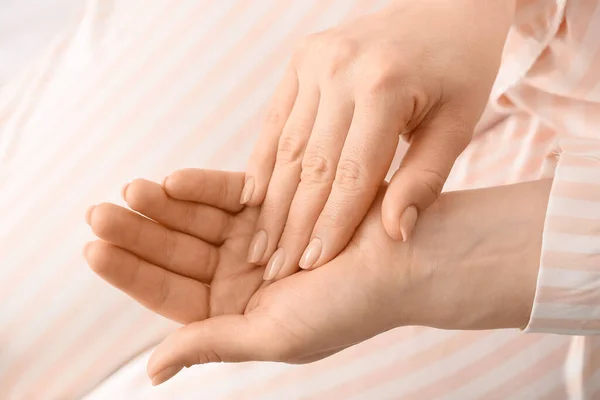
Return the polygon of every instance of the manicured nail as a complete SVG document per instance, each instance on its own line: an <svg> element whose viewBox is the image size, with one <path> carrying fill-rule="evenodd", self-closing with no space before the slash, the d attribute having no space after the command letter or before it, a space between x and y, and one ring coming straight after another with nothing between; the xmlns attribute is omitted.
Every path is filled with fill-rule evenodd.
<svg viewBox="0 0 600 400"><path fill-rule="evenodd" d="M266 250L268 241L267 233L263 230L259 230L254 236L252 240L250 245L249 250L247 261L251 263L255 263L259 262L262 258Z"/></svg>
<svg viewBox="0 0 600 400"><path fill-rule="evenodd" d="M409 239L412 232L415 226L417 219L418 213L416 207L411 205L405 209L402 215L401 215L399 224L403 242L405 242Z"/></svg>
<svg viewBox="0 0 600 400"><path fill-rule="evenodd" d="M121 192L121 196L125 201L126 199L126 193L128 188L130 184L129 182L122 187Z"/></svg>
<svg viewBox="0 0 600 400"><path fill-rule="evenodd" d="M241 196L240 201L241 204L245 204L249 202L251 199L254 192L255 186L255 182L254 178L250 177L245 182L242 192Z"/></svg>
<svg viewBox="0 0 600 400"><path fill-rule="evenodd" d="M84 257L87 257L87 253L89 248L92 243L93 242L88 242L84 245L83 249L83 253Z"/></svg>
<svg viewBox="0 0 600 400"><path fill-rule="evenodd" d="M160 385L174 376L180 371L183 369L183 366L171 366L162 370L152 377L152 385L155 386Z"/></svg>
<svg viewBox="0 0 600 400"><path fill-rule="evenodd" d="M88 208L86 212L85 219L86 222L89 226L91 223L91 218L93 211L95 207L96 206L92 206Z"/></svg>
<svg viewBox="0 0 600 400"><path fill-rule="evenodd" d="M298 265L303 269L308 269L312 267L320 257L322 252L322 243L320 239L314 237L311 241L305 250Z"/></svg>
<svg viewBox="0 0 600 400"><path fill-rule="evenodd" d="M285 251L283 248L279 248L273 255L269 261L265 270L263 277L263 279L268 281L274 279L277 275L281 269L284 263L285 259Z"/></svg>

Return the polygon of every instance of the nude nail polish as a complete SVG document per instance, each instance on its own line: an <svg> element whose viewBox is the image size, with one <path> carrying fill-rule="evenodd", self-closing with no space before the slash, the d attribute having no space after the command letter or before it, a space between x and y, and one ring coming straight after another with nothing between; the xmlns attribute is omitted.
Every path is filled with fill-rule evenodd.
<svg viewBox="0 0 600 400"><path fill-rule="evenodd" d="M85 219L86 222L89 226L91 223L91 218L93 211L95 207L96 206L92 206L88 208L86 212Z"/></svg>
<svg viewBox="0 0 600 400"><path fill-rule="evenodd" d="M83 248L83 252L82 252L85 258L86 256L87 258L87 253L90 246L91 246L92 242L89 242L85 243L85 244Z"/></svg>
<svg viewBox="0 0 600 400"><path fill-rule="evenodd" d="M251 199L254 192L255 186L255 182L254 178L250 177L245 182L242 192L241 196L240 201L241 204L245 204L249 202Z"/></svg>
<svg viewBox="0 0 600 400"><path fill-rule="evenodd" d="M155 386L159 385L165 382L174 376L180 371L183 369L183 366L175 365L177 366L171 366L166 368L162 370L152 377L152 385Z"/></svg>
<svg viewBox="0 0 600 400"><path fill-rule="evenodd" d="M311 241L305 250L300 260L299 265L302 269L308 269L312 267L317 261L320 257L322 252L322 243L320 239L314 237Z"/></svg>
<svg viewBox="0 0 600 400"><path fill-rule="evenodd" d="M277 275L281 269L284 263L285 259L285 251L283 248L279 248L273 255L269 261L265 270L263 277L263 279L268 281L274 279Z"/></svg>
<svg viewBox="0 0 600 400"><path fill-rule="evenodd" d="M262 258L266 250L268 241L267 233L263 230L259 230L254 236L249 247L249 251L247 261L251 263L255 263L259 262Z"/></svg>
<svg viewBox="0 0 600 400"><path fill-rule="evenodd" d="M130 184L129 182L122 187L121 192L121 196L125 201L126 199L126 193L128 188Z"/></svg>
<svg viewBox="0 0 600 400"><path fill-rule="evenodd" d="M417 219L418 213L416 207L411 205L405 209L400 218L399 227L400 225L400 230L402 237L402 241L405 242L409 239L412 232L415 226Z"/></svg>

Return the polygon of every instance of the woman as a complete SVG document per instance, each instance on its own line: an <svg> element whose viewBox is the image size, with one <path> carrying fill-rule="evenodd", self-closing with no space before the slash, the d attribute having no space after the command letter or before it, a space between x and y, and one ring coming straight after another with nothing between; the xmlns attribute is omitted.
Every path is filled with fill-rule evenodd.
<svg viewBox="0 0 600 400"><path fill-rule="evenodd" d="M108 280L156 312L188 325L164 341L149 362L149 375L157 385L187 366L218 361L272 360L303 363L321 359L394 327L413 325L458 329L526 328L530 331L594 334L599 332L596 283L584 272L598 264L588 258L598 244L594 203L576 212L571 205L560 204L563 198L589 200L600 187L595 175L598 143L586 138L568 138L556 149L563 152L558 171L569 171L555 181L542 245L543 222L551 184L549 180L445 196L419 227L415 241L403 247L380 234L384 229L391 238L407 240L416 219L402 216L410 206L422 212L437 197L454 161L467 143L489 94L514 6L513 2L397 2L375 14L309 38L295 54L277 93L242 188L239 175L217 177L206 171L184 171L164 181L164 189L140 180L129 206L174 230L164 229L109 205L90 212L88 220L97 234L110 243L98 242L85 251L91 266ZM397 173L363 221L363 215L390 165L399 134L408 134L412 143ZM253 262L265 263L264 280L282 279L298 268L323 267L324 271L302 274L273 285L259 286ZM202 253L204 273L193 272L183 259L213 243L216 262ZM217 225L214 232L199 232L201 221L219 210L240 214L221 214L229 222ZM261 209L230 207L230 198L206 199L211 189L241 199L242 204L263 204ZM237 257L249 240L248 229L256 225L247 263ZM197 289L186 289L180 275L199 280ZM217 209L187 209L190 205L175 200L194 201ZM533 302L541 247L542 259L537 300ZM189 290L199 303L194 306L180 296ZM122 281L132 273L147 284ZM433 27L423 32L419 24L429 18ZM177 230L197 237L197 244ZM189 187L203 187L198 194ZM478 17L472 25L463 22Z"/></svg>
<svg viewBox="0 0 600 400"><path fill-rule="evenodd" d="M140 175L158 179L174 169L198 163L223 169L240 168L254 136L257 106L267 95L296 37L337 24L338 19L365 13L376 5L370 2L190 2L94 3L73 35L52 53L52 76L41 62L22 83L18 93L36 93L39 100L10 101L2 137L13 137L11 157L3 157L3 209L12 211L3 220L2 267L2 291L8 297L2 317L2 334L10 352L4 353L0 385L9 397L75 398L104 379L121 364L163 336L171 327L92 279L69 254L74 254L82 236L77 220L85 205L107 197L124 178ZM592 66L594 35L584 35L597 19L594 2L520 2L495 88L471 143L456 163L446 188L463 189L550 178L561 151L550 195L542 264L530 328L572 334L594 332L593 324L585 325L584 320L596 321L594 269L593 222L572 225L573 218L595 217L595 200L572 179L573 169L595 170L594 112L598 98ZM305 396L328 398L433 398L535 398L594 397L597 383L594 359L595 339L552 335L523 335L520 331L458 332L405 327L393 330L321 361L297 367L281 364L229 364L192 369L152 391L129 376L143 374L143 358L123 368L94 393L110 393L132 398L197 396L200 389L205 397L290 398ZM543 214L543 181L532 192L515 190L502 208L491 200L488 204L520 221L519 206L533 205L523 226L530 239L540 238ZM518 290L525 300L508 315L520 317L502 327L523 326L533 291ZM201 354L190 350L169 360L158 353L149 372L156 376L160 368L190 361L180 356ZM532 286L538 264L526 261L522 278L506 277L509 282ZM423 243L421 234L435 208L422 212L411 243ZM333 269L325 267L285 279L313 279ZM494 212L475 213L498 235ZM405 322L440 325L439 314ZM449 282L467 284L470 278L449 276L440 287L451 288ZM477 310L472 303L460 307L462 317ZM326 290L342 297L345 285L339 284ZM385 328L402 324L385 315ZM579 194L587 198L584 202L563 198ZM562 263L585 271L558 269ZM380 240L388 233L376 224ZM514 235L513 223L503 237ZM237 190L241 192L242 180L238 174ZM380 220L374 213L365 222ZM461 320L451 312L452 324ZM321 296L320 308L328 305ZM407 316L419 314L416 307Z"/></svg>

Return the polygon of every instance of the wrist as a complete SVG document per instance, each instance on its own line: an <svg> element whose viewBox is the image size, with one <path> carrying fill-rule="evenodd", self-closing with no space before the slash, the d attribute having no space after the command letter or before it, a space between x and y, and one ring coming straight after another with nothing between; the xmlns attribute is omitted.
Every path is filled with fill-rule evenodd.
<svg viewBox="0 0 600 400"><path fill-rule="evenodd" d="M522 328L527 324L531 312L538 274L542 235L546 207L551 183L547 180L529 183L477 190L445 193L434 206L422 213L409 246L411 275L419 277L408 290L411 304L418 304L410 324L430 326L443 329L485 329Z"/></svg>

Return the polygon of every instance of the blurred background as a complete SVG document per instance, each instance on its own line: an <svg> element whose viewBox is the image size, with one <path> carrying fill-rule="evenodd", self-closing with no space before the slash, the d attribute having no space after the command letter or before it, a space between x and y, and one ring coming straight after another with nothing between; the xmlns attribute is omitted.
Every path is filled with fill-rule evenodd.
<svg viewBox="0 0 600 400"><path fill-rule="evenodd" d="M2 85L25 64L30 61L45 48L54 37L75 21L84 8L86 0L0 0L0 86Z"/></svg>

